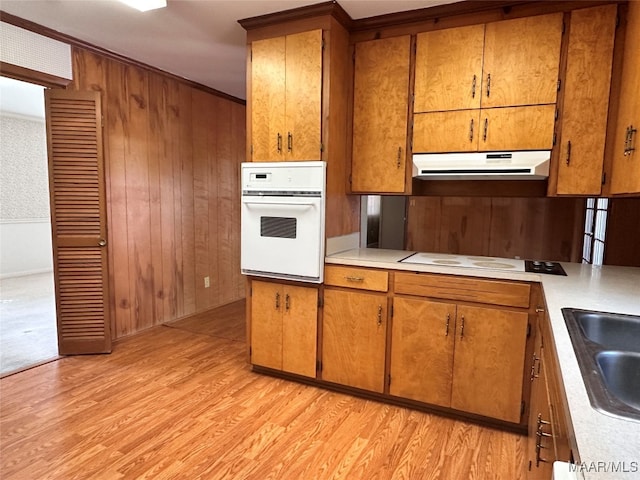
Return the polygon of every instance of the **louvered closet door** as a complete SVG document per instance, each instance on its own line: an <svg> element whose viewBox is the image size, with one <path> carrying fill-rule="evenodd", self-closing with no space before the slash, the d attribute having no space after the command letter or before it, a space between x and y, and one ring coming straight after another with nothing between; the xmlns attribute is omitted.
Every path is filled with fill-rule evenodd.
<svg viewBox="0 0 640 480"><path fill-rule="evenodd" d="M47 90L45 95L53 241L59 352L65 354L104 353L111 352L111 340L108 303L108 280L106 236L105 196L103 166L100 93L96 92L78 92L58 90Z"/></svg>

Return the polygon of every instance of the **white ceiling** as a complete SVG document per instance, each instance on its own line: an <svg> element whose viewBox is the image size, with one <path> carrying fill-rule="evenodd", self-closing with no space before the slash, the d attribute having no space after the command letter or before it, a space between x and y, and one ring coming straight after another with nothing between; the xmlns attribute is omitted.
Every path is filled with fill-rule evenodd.
<svg viewBox="0 0 640 480"><path fill-rule="evenodd" d="M240 98L245 98L245 32L237 20L318 3L322 0L168 0L167 8L141 13L115 0L0 0L0 10L74 37L92 44ZM339 0L340 4L352 18L356 19L450 3L457 0Z"/></svg>

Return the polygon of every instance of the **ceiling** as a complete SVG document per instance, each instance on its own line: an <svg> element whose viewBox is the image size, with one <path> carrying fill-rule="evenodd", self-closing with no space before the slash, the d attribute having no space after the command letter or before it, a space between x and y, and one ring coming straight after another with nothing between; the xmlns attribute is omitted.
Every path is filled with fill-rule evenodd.
<svg viewBox="0 0 640 480"><path fill-rule="evenodd" d="M238 24L237 20L319 3L323 0L168 0L167 8L145 12L138 12L115 0L1 0L0 7L2 11L71 36L92 44L239 98L245 99L245 57L246 53L245 30ZM450 3L457 0L339 0L340 4L352 18L356 19Z"/></svg>

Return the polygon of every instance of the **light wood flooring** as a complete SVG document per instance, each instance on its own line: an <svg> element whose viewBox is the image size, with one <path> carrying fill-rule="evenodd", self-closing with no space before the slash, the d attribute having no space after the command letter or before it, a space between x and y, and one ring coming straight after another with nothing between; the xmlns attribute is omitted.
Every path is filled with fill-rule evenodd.
<svg viewBox="0 0 640 480"><path fill-rule="evenodd" d="M525 437L518 435L253 373L245 361L243 302L238 302L204 315L155 328L116 343L111 355L69 357L0 379L0 479L147 479L171 478L198 479L450 479L523 479Z"/></svg>

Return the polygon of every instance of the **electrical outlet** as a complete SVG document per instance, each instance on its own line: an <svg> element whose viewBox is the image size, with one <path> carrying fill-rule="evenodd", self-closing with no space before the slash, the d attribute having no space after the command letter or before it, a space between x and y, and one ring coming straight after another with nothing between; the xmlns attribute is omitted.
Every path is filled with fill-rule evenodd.
<svg viewBox="0 0 640 480"><path fill-rule="evenodd" d="M210 286L210 278L211 277L208 276L204 277L204 286L205 288L209 288Z"/></svg>

